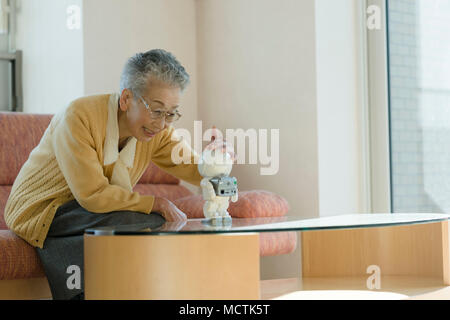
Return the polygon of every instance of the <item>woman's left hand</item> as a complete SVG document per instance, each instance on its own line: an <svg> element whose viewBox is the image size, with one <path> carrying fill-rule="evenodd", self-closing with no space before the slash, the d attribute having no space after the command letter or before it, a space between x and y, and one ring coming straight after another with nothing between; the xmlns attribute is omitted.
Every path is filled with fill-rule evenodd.
<svg viewBox="0 0 450 320"><path fill-rule="evenodd" d="M215 133L215 126L213 126L213 132L211 137L211 141L205 148L205 150L220 150L224 153L229 153L234 163L235 159L236 161L236 156L234 152L233 147L229 144L227 143L225 139L217 138L218 134Z"/></svg>

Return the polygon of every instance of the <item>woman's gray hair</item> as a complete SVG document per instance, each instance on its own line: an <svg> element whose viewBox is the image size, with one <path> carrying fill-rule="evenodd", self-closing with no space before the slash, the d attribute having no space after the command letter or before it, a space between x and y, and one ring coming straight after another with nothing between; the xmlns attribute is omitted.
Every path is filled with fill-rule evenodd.
<svg viewBox="0 0 450 320"><path fill-rule="evenodd" d="M120 80L120 94L125 89L129 89L134 93L141 95L145 92L149 77L153 79L161 81L171 86L178 87L183 91L189 83L189 75L182 66L171 53L161 49L156 49L141 53L137 53L127 61L123 69Z"/></svg>

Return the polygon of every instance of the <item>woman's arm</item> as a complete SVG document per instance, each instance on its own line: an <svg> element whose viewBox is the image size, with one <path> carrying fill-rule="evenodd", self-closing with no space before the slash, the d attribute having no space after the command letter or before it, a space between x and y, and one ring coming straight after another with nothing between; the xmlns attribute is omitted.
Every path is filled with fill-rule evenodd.
<svg viewBox="0 0 450 320"><path fill-rule="evenodd" d="M131 192L119 186L111 185L106 177L103 173L103 169L99 159L89 125L89 119L81 112L75 108L68 107L61 120L56 124L52 134L52 142L56 159L61 170L72 193L81 206L90 212L101 213L116 211L127 210L148 213L152 211L154 200L154 196L147 196L141 195L137 192Z"/></svg>
<svg viewBox="0 0 450 320"><path fill-rule="evenodd" d="M197 167L199 156L187 143L179 141L173 138L174 128L170 126L163 130L165 131L157 145L156 145L151 157L153 163L163 170L174 176L191 184L198 186L203 178L198 171L198 165ZM175 163L172 159L172 150L176 147L190 153L190 163Z"/></svg>

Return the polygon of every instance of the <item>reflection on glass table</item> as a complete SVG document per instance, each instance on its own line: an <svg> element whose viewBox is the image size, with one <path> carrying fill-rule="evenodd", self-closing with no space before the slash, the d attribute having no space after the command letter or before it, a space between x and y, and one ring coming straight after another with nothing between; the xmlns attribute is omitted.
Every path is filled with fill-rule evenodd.
<svg viewBox="0 0 450 320"><path fill-rule="evenodd" d="M450 215L444 214L350 214L312 219L301 219L292 215L280 217L252 218L233 218L231 224L227 225L213 225L206 219L190 219L186 221L176 222L167 222L156 228L150 228L144 223L118 226L93 228L85 230L86 234L102 235L121 235L140 234L144 235L181 234L224 233L295 231L322 230L330 229L361 228L416 224L436 222L448 220Z"/></svg>

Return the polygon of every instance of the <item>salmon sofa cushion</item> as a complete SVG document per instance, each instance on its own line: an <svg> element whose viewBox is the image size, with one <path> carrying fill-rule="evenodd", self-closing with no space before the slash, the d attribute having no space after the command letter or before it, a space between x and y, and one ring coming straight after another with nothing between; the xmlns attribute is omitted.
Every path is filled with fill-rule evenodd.
<svg viewBox="0 0 450 320"><path fill-rule="evenodd" d="M277 217L284 216L289 210L289 204L283 197L271 192L263 190L254 190L250 191L240 191L238 195L238 201L234 203L230 201L228 211L232 217L237 218ZM204 218L203 211L204 200L203 200L201 195L192 195L194 196L183 197L172 202L190 218Z"/></svg>

